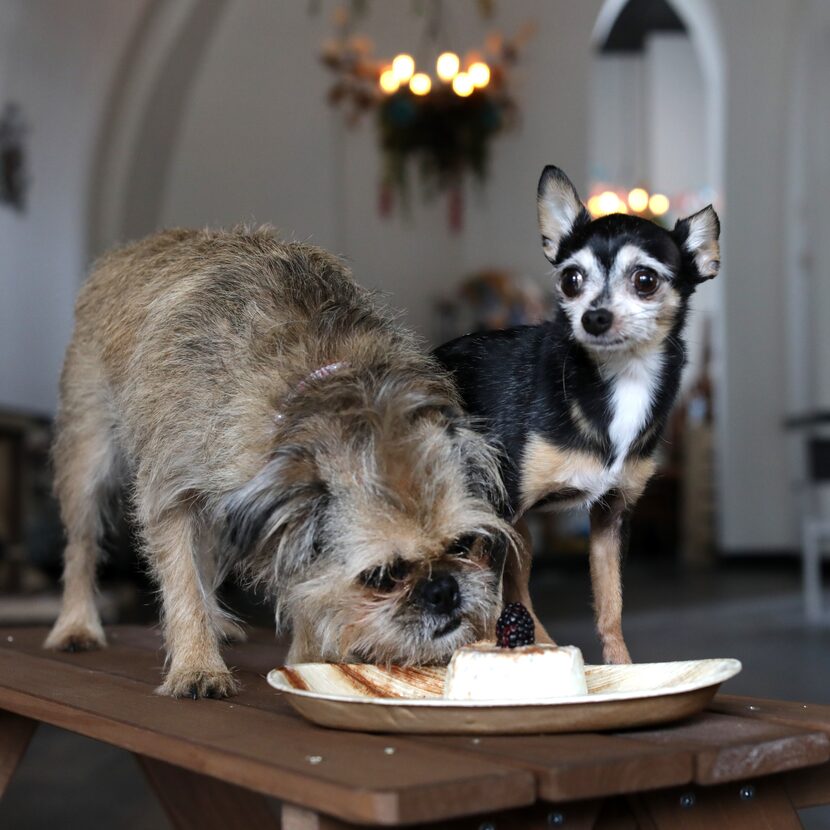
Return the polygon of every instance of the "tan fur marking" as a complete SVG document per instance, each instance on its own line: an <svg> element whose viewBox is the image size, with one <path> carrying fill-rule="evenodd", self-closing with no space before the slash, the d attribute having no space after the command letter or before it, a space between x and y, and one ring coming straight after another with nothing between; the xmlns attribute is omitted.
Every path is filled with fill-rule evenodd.
<svg viewBox="0 0 830 830"><path fill-rule="evenodd" d="M557 447L535 433L528 440L522 464L521 499L522 511L526 510L541 499L562 488L571 486L570 482L575 476L592 475L601 476L603 471L603 462L591 453L569 450Z"/></svg>
<svg viewBox="0 0 830 830"><path fill-rule="evenodd" d="M577 401L570 402L570 413L573 420L581 434L586 438L590 440L597 440L599 436L597 431L590 423L584 414Z"/></svg>
<svg viewBox="0 0 830 830"><path fill-rule="evenodd" d="M648 482L655 472L657 465L656 459L650 457L635 459L629 459L624 465L618 489L621 493L627 508L631 508L641 496Z"/></svg>

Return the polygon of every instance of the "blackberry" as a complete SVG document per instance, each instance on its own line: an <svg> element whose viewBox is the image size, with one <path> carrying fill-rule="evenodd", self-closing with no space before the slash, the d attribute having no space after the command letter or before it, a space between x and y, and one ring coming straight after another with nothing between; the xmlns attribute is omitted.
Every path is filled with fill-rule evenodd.
<svg viewBox="0 0 830 830"><path fill-rule="evenodd" d="M531 645L535 643L535 628L533 619L527 609L519 601L507 605L502 612L496 624L496 639L499 646L507 648L515 648L521 646Z"/></svg>

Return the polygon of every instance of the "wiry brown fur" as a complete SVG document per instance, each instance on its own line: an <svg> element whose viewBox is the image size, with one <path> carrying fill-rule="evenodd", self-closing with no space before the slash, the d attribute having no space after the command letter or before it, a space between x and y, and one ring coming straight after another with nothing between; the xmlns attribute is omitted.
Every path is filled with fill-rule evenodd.
<svg viewBox="0 0 830 830"><path fill-rule="evenodd" d="M491 551L512 546L512 533L493 510L501 495L496 463L486 445L464 422L452 384L415 342L355 284L341 261L314 246L281 243L266 230L221 232L171 230L109 254L99 262L77 300L76 327L64 367L55 451L56 486L68 535L63 610L45 645L53 649L104 646L104 635L94 603L94 563L108 503L118 480L130 482L131 503L150 565L160 587L169 666L161 692L174 695L227 695L237 687L218 650L218 638L235 627L216 599L214 590L231 568L265 584L277 598L277 618L293 630L290 660L367 660L379 662L434 662L446 659L458 645L486 634L500 606L500 558ZM460 586L459 628L440 637L445 620L425 612L417 603L416 586L434 569L454 573ZM366 573L404 561L407 575L390 591L367 585ZM340 367L326 378L310 379L311 372L336 362ZM451 544L465 534L478 540L461 554Z"/></svg>

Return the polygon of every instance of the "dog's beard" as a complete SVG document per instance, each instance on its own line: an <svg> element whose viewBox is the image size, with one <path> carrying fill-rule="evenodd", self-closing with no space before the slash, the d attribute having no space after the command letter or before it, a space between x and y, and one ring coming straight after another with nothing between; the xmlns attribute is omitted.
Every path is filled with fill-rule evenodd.
<svg viewBox="0 0 830 830"><path fill-rule="evenodd" d="M461 602L458 608L447 614L435 614L426 611L410 598L409 586L405 585L392 594L367 596L366 592L358 588L344 589L341 585L333 590L331 580L327 580L325 592L309 591L309 583L303 587L302 626L315 641L315 645L324 660L335 662L361 662L386 665L425 665L446 663L457 648L491 634L501 603L500 582L494 572L483 568L471 568L455 574L459 581Z"/></svg>

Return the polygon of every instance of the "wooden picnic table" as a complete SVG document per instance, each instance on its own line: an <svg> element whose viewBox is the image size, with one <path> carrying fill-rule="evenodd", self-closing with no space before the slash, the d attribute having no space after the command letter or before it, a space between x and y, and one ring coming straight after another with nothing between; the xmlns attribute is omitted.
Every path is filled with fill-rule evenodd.
<svg viewBox="0 0 830 830"><path fill-rule="evenodd" d="M269 633L255 632L248 643L226 648L227 663L236 667L245 689L231 700L176 700L152 694L160 681L163 659L158 631L127 626L108 629L109 649L77 654L43 652L44 629L0 629L0 797L39 722L52 724L134 752L175 828L280 827L266 796L280 799L283 830L345 830L350 827L407 825L465 830L507 830L511 828L668 828L684 830L720 828L800 828L797 809L830 802L830 706L718 695L706 713L676 725L606 734L471 737L374 735L323 729L307 723L265 682L264 675L283 660L284 650Z"/></svg>

